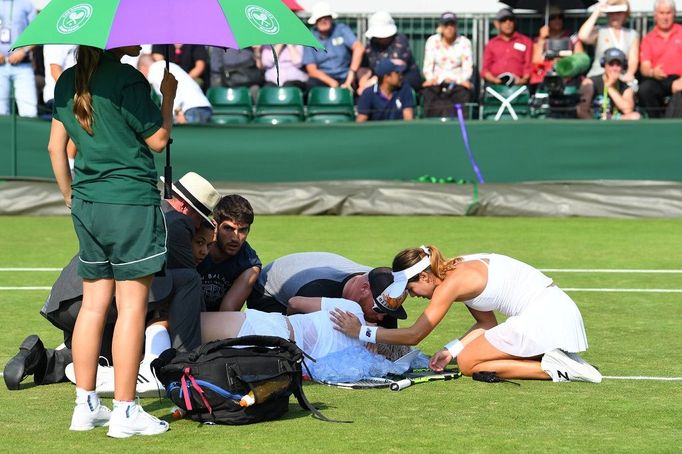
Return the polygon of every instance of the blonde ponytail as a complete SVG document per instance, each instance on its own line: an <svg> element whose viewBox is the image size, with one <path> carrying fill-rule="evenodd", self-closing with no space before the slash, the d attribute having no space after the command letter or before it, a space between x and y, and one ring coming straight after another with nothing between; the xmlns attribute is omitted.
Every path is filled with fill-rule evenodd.
<svg viewBox="0 0 682 454"><path fill-rule="evenodd" d="M92 124L93 122L93 116L92 95L90 91L90 81L94 72L98 65L103 51L97 48L81 45L78 49L77 56L75 86L76 84L76 92L74 96L74 105L73 109L75 117L81 126L89 135L93 134Z"/></svg>

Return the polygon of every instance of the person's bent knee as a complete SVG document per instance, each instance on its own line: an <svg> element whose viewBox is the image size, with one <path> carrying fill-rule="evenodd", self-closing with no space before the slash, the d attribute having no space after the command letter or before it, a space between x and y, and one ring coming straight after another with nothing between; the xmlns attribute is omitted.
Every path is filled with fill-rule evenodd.
<svg viewBox="0 0 682 454"><path fill-rule="evenodd" d="M467 376L471 376L474 372L474 368L478 363L474 356L471 348L467 349L466 347L456 358L459 370L463 375Z"/></svg>

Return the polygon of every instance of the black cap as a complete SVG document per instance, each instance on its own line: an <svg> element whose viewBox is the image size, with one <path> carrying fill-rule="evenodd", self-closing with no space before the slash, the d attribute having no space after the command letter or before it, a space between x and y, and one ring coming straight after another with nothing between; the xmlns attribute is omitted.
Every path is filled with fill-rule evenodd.
<svg viewBox="0 0 682 454"><path fill-rule="evenodd" d="M449 24L457 24L457 17L455 13L451 12L444 12L440 17L440 24L444 24L442 25Z"/></svg>
<svg viewBox="0 0 682 454"><path fill-rule="evenodd" d="M383 294L394 281L393 277L393 273L391 269L387 267L373 268L368 274L368 279L373 298L376 306L382 312L392 317L400 319L406 319L407 315L402 305L394 309L389 308L384 301Z"/></svg>
<svg viewBox="0 0 682 454"><path fill-rule="evenodd" d="M498 11L496 15L496 20L501 20L509 18L514 19L515 19L515 16L513 12L510 8L503 8Z"/></svg>

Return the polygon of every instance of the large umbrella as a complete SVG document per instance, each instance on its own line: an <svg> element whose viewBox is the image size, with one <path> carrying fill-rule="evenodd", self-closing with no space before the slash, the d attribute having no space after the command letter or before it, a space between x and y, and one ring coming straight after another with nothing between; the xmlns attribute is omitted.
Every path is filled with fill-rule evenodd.
<svg viewBox="0 0 682 454"><path fill-rule="evenodd" d="M549 11L551 6L554 6L562 10L577 9L584 9L596 3L599 0L501 0L501 2L513 8L520 9L527 9L531 10L544 11L545 15L545 23L549 23Z"/></svg>
<svg viewBox="0 0 682 454"><path fill-rule="evenodd" d="M18 38L14 44L14 48L39 44L67 44L86 45L104 49L149 43L170 45L176 43L204 45L238 49L256 45L281 44L295 44L323 48L302 21L280 0L52 0ZM164 197L170 198L172 178L172 171L170 163L170 146L167 146Z"/></svg>

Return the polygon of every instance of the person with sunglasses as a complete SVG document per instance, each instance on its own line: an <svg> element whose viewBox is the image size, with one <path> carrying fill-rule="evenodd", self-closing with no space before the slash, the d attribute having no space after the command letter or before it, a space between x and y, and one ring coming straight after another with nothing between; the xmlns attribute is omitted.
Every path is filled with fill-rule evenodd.
<svg viewBox="0 0 682 454"><path fill-rule="evenodd" d="M471 328L459 338L449 343L431 358L430 367L439 372L455 357L462 374L470 376L477 372L491 371L505 379L537 379L541 380L601 382L601 374L576 354L586 350L588 345L581 314L574 302L546 276L532 266L507 256L489 253L466 255L446 259L435 246L423 246L401 251L393 260L394 283L385 291L385 299L394 305L409 296L430 299L429 304L412 326L390 330L364 326L354 315L338 309L331 314L336 328L350 337L377 343L416 345L434 330L455 302L463 302L476 321ZM494 310L508 317L504 322L498 323Z"/></svg>
<svg viewBox="0 0 682 454"><path fill-rule="evenodd" d="M512 9L504 8L497 12L494 24L499 34L488 42L484 48L483 65L481 72L481 76L487 83L497 85L505 83L509 85L524 85L529 82L532 66L532 55L533 43L531 39L516 30L516 19Z"/></svg>

